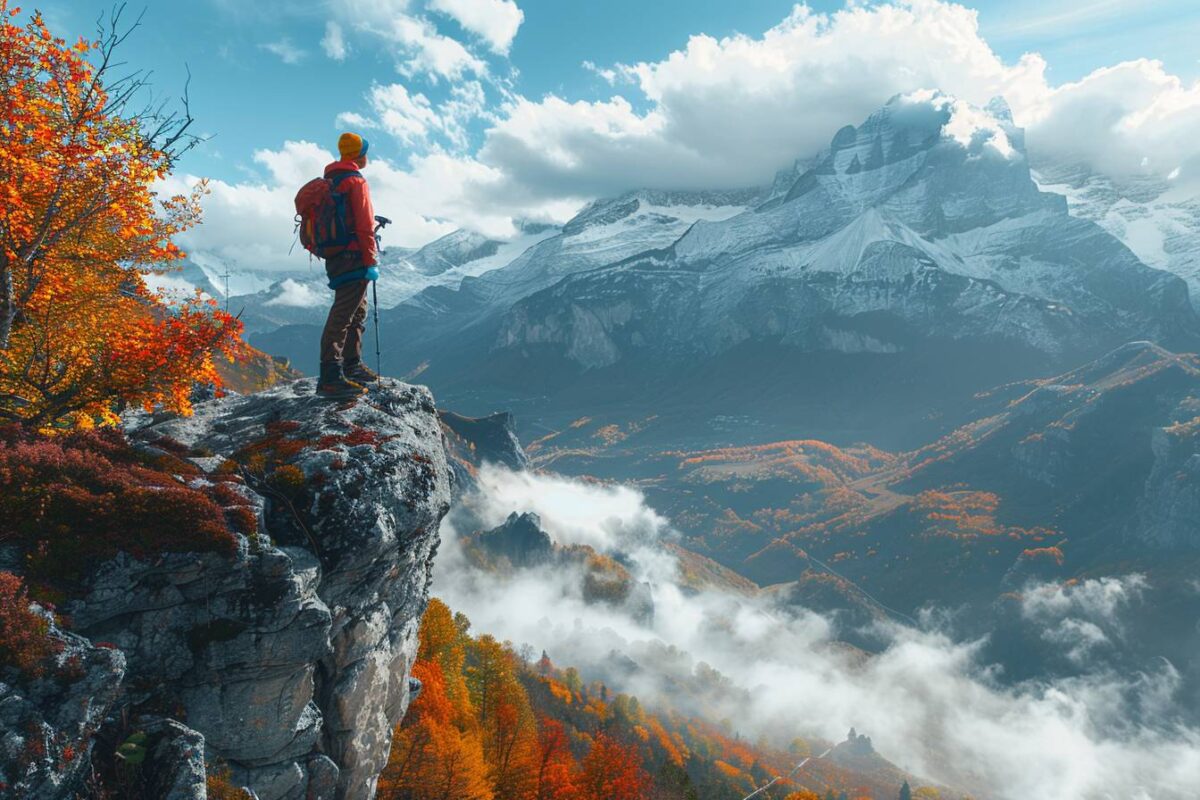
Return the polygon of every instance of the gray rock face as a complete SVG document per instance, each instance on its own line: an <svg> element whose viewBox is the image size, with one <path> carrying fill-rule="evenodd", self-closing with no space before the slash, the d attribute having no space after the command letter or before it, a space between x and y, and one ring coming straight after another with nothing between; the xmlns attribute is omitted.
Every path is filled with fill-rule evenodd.
<svg viewBox="0 0 1200 800"><path fill-rule="evenodd" d="M150 790L154 796L166 800L203 800L207 799L205 748L205 739L200 733L171 719L156 719L144 725L144 729L154 742L148 760L153 767L150 777Z"/></svg>
<svg viewBox="0 0 1200 800"><path fill-rule="evenodd" d="M550 562L554 556L554 543L549 535L541 527L541 520L537 514L530 512L519 514L514 511L502 525L479 535L478 539L481 545L495 555L507 558L514 566L523 567L533 566Z"/></svg>
<svg viewBox="0 0 1200 800"><path fill-rule="evenodd" d="M1146 481L1144 493L1139 503L1139 538L1159 547L1195 549L1200 546L1200 437L1196 436L1200 425L1193 422L1157 429L1153 432L1151 444L1154 457L1154 464Z"/></svg>
<svg viewBox="0 0 1200 800"><path fill-rule="evenodd" d="M13 670L0 670L0 797L27 798L31 800L52 800L69 795L86 774L94 735L116 702L125 670L125 658L120 651L95 646L81 637L61 631L51 621L50 636L59 639L64 646L51 673L31 681L21 681Z"/></svg>
<svg viewBox="0 0 1200 800"><path fill-rule="evenodd" d="M209 754L229 764L234 782L248 785L264 800L288 798L370 798L387 759L393 730L409 705L409 672L416 653L419 621L425 607L439 521L449 508L452 479L432 398L426 389L389 381L358 401L342 406L315 397L313 381L299 381L264 393L202 403L192 418L130 421L130 438L151 442L165 437L215 456L194 459L203 470L229 469L225 458L238 455L249 485L240 487L259 508L260 535L230 560L217 555L167 554L149 562L122 557L100 566L87 596L68 608L75 629L95 641L113 642L128 660L125 702L177 709L179 719L201 736ZM267 467L246 454L271 453Z"/></svg>

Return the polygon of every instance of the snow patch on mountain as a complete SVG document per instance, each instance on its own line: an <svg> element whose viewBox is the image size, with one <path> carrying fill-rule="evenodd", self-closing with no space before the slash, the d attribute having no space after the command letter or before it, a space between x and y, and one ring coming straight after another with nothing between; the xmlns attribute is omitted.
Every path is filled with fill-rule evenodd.
<svg viewBox="0 0 1200 800"><path fill-rule="evenodd" d="M1034 177L1043 191L1056 193L1065 197L1072 215L1095 222L1120 240L1148 265L1177 274L1187 282L1192 304L1200 310L1200 197L1166 180L1153 177L1131 178L1120 181L1095 173L1079 165L1037 162Z"/></svg>

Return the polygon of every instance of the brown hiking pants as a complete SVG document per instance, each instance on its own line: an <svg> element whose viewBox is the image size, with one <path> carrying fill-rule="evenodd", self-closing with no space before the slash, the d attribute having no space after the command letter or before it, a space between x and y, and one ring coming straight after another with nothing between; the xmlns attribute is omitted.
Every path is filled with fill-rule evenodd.
<svg viewBox="0 0 1200 800"><path fill-rule="evenodd" d="M367 293L369 286L369 280L356 280L338 287L321 338L321 363L362 361L362 341L368 309ZM349 251L329 259L326 263L327 273L331 278L362 267L362 260L356 251Z"/></svg>

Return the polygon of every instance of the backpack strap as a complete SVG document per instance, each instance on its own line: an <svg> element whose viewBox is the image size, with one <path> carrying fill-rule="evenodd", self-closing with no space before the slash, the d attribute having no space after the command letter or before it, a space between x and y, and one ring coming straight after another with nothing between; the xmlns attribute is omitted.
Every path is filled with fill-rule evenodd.
<svg viewBox="0 0 1200 800"><path fill-rule="evenodd" d="M338 187L343 180L350 177L362 177L361 171L353 170L342 170L331 173L327 178L331 181L333 191L337 191Z"/></svg>

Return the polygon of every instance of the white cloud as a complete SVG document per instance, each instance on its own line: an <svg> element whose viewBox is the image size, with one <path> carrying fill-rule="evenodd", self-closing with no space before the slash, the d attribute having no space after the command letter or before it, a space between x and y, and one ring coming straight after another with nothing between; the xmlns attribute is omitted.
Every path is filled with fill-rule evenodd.
<svg viewBox="0 0 1200 800"><path fill-rule="evenodd" d="M550 213L561 219L575 207L560 207L513 191L502 173L475 160L439 151L413 157L404 167L379 156L366 169L375 209L395 222L388 230L388 243L405 246L421 245L464 225L497 239L515 236L513 218L546 219ZM294 243L294 195L305 182L322 174L325 166L336 159L331 152L312 142L287 142L278 150L257 150L253 159L266 171L266 179L235 182L209 180L202 225L177 237L184 250L242 269L305 270L309 256ZM163 181L158 188L162 194L186 193L200 178L178 174Z"/></svg>
<svg viewBox="0 0 1200 800"><path fill-rule="evenodd" d="M851 725L871 736L881 755L924 777L1001 800L1134 798L1185 799L1200 782L1200 731L1155 722L1159 715L1169 715L1181 686L1180 673L1164 662L1126 674L1101 670L1051 682L1031 681L1007 687L996 684L994 670L979 662L980 643L955 641L943 633L894 627L885 631L891 643L882 654L863 660L830 642L835 624L814 612L719 590L686 591L677 584L674 560L654 548L654 538L670 532L635 489L588 485L553 475L512 475L487 466L481 472L482 493L468 497L446 521L432 590L484 632L547 652L559 666L576 665L587 675L653 704L665 698L701 705L711 719L729 719L738 733L753 737L763 734L785 744L798 734L840 740ZM622 609L583 601L579 575L559 566L500 576L476 571L462 553L458 531L494 526L513 510L539 512L545 530L559 542L587 542L611 553L620 552L637 580L649 582L655 614L636 618ZM1049 588L1039 600L1049 608L1118 617L1122 605L1113 595L1131 591L1139 579L1087 582L1059 596ZM680 685L695 685L701 662L713 666L730 681L711 693L678 692ZM611 672L630 662L613 654L624 655L645 669L610 679Z"/></svg>
<svg viewBox="0 0 1200 800"><path fill-rule="evenodd" d="M580 65L586 70L594 74L610 85L615 85L621 74L616 70L611 68L601 68L593 62L589 60L584 60Z"/></svg>
<svg viewBox="0 0 1200 800"><path fill-rule="evenodd" d="M335 124L340 128L372 128L377 127L376 121L356 112L340 112L335 119Z"/></svg>
<svg viewBox="0 0 1200 800"><path fill-rule="evenodd" d="M430 0L429 5L430 9L443 13L453 18L467 30L477 35L487 42L492 51L506 56L524 18L524 13L513 0Z"/></svg>
<svg viewBox="0 0 1200 800"><path fill-rule="evenodd" d="M284 63L288 65L297 65L303 61L307 56L307 52L293 44L288 38L284 37L276 41L262 44L260 47L278 57Z"/></svg>
<svg viewBox="0 0 1200 800"><path fill-rule="evenodd" d="M565 544L585 544L603 552L626 551L657 541L668 534L668 521L646 505L642 493L622 485L603 485L585 486L575 480L558 475L517 472L488 466L480 471L478 478L481 492L488 501L478 509L486 526L494 527L502 523L510 513L532 511L539 515L558 543Z"/></svg>
<svg viewBox="0 0 1200 800"><path fill-rule="evenodd" d="M454 80L461 78L465 74L485 75L489 72L486 63L471 53L461 42L438 32L435 26L426 19L407 15L398 15L391 21L391 32L394 39L405 47L408 58L400 64L401 71L408 75L423 74Z"/></svg>
<svg viewBox="0 0 1200 800"><path fill-rule="evenodd" d="M923 0L897 5L853 6L829 16L801 7L760 37L737 35L719 39L699 34L662 60L621 66L613 71L632 79L651 106L641 114L623 96L592 103L571 103L553 96L538 102L518 100L490 133L482 158L532 181L544 181L551 192L569 180L600 193L642 184L676 188L747 186L766 182L779 167L826 146L836 131L846 124L858 124L894 94L934 88L979 106L999 94L1018 104L1040 99L1046 92L1043 60L1031 54L1008 66L979 37L975 12L954 5Z"/></svg>
<svg viewBox="0 0 1200 800"><path fill-rule="evenodd" d="M382 128L407 146L432 144L434 139L440 136L455 153L465 151L469 143L468 125L477 118L490 118L482 84L477 81L462 81L451 87L449 97L435 107L426 95L419 92L413 93L405 84L374 85L366 96L374 117L370 118L353 112L344 112L338 116L339 122L354 126Z"/></svg>
<svg viewBox="0 0 1200 800"><path fill-rule="evenodd" d="M439 119L427 97L420 93L411 94L404 84L397 83L385 86L375 85L370 91L368 96L369 102L377 116L381 127L406 145L411 145L426 138L431 128L436 128L439 124Z"/></svg>
<svg viewBox="0 0 1200 800"><path fill-rule="evenodd" d="M346 58L348 51L341 25L337 21L331 20L326 23L325 34L321 41L321 46L328 57L334 60L341 61Z"/></svg>
<svg viewBox="0 0 1200 800"><path fill-rule="evenodd" d="M422 76L434 81L444 80L455 81L468 74L483 77L489 74L488 64L460 41L439 31L435 24L408 0L329 0L326 11L334 18L333 23L342 25L351 32L383 42L395 49L396 67L406 77Z"/></svg>
<svg viewBox="0 0 1200 800"><path fill-rule="evenodd" d="M1099 70L1078 82L1055 88L1046 80L1046 63L1038 54L1026 54L1012 64L1001 59L980 35L976 11L936 0L903 0L893 4L853 4L834 14L818 14L802 6L761 36L692 36L684 46L661 59L605 69L584 65L609 82L631 81L641 97L619 95L593 102L575 102L552 95L537 101L517 98L503 108L503 118L488 133L480 158L548 196L569 188L587 195L606 194L645 185L670 188L721 188L762 184L780 167L825 147L839 127L859 123L893 95L938 89L962 102L949 135L991 129L991 144L1004 153L1010 144L992 122L967 116L968 103L979 107L1002 95L1013 109L1016 124L1026 126L1032 154L1083 158L1101 170L1167 175L1177 168L1181 179L1200 175L1200 83L1187 87L1157 62L1139 61Z"/></svg>
<svg viewBox="0 0 1200 800"><path fill-rule="evenodd" d="M281 282L275 295L264 304L268 306L300 307L305 308L327 306L329 302L328 292L318 293L309 285L288 278Z"/></svg>
<svg viewBox="0 0 1200 800"><path fill-rule="evenodd" d="M1082 161L1116 177L1143 174L1169 176L1173 171L1178 180L1200 186L1200 98L1200 80L1186 87L1179 77L1167 73L1161 62L1143 59L1096 70L1079 81L1056 88L1030 110L1029 145L1032 156Z"/></svg>

